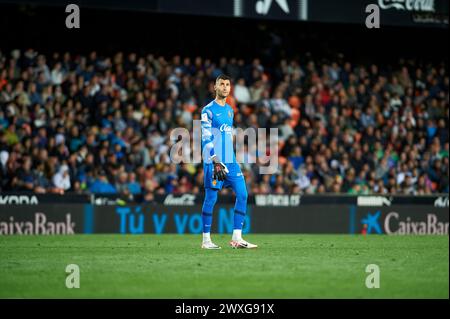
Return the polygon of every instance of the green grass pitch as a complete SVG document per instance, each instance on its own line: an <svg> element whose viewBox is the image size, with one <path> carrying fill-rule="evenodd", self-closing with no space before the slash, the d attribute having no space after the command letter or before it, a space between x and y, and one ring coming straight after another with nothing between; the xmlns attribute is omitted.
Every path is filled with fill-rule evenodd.
<svg viewBox="0 0 450 319"><path fill-rule="evenodd" d="M62 236L0 236L0 298L7 298L449 298L449 236L317 235L263 235L249 234L244 238L261 246L254 250L232 249L227 246L230 235L213 235L213 240L222 246L221 250L200 250L201 235L84 235ZM68 275L65 271L67 264L77 264L80 269L80 288L68 289L65 284ZM380 288L368 289L365 284L368 275L365 271L368 264L377 264L380 269Z"/></svg>

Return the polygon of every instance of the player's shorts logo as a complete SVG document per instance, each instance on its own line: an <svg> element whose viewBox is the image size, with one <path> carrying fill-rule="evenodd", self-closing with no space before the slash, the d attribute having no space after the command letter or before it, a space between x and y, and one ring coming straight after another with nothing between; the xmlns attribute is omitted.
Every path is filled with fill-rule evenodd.
<svg viewBox="0 0 450 319"><path fill-rule="evenodd" d="M215 179L212 181L213 186L216 186L217 182Z"/></svg>

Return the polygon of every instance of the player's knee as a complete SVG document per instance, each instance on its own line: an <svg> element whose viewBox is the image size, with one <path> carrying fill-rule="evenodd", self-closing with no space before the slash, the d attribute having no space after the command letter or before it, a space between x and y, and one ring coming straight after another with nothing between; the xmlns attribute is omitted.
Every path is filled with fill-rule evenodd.
<svg viewBox="0 0 450 319"><path fill-rule="evenodd" d="M217 201L217 191L211 191L207 193L207 197L206 197L209 202L214 203Z"/></svg>
<svg viewBox="0 0 450 319"><path fill-rule="evenodd" d="M244 192L242 192L236 195L236 198L238 202L245 204L247 203L248 195L246 191Z"/></svg>
<svg viewBox="0 0 450 319"><path fill-rule="evenodd" d="M217 200L217 191L215 190L207 190L206 193L205 199L204 203L213 207Z"/></svg>

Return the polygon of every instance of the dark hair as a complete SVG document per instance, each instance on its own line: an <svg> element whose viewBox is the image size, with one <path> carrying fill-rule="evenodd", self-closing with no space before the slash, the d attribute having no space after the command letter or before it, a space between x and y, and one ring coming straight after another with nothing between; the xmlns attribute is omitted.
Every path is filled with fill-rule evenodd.
<svg viewBox="0 0 450 319"><path fill-rule="evenodd" d="M231 82L231 78L228 76L224 74L220 74L216 79L216 83L220 80L227 80Z"/></svg>

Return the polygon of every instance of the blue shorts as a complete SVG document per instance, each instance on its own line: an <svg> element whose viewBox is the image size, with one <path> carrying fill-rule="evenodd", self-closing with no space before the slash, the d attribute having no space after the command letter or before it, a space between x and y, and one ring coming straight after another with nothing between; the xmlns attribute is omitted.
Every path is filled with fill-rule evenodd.
<svg viewBox="0 0 450 319"><path fill-rule="evenodd" d="M244 183L245 185L245 180L242 172L238 163L229 163L224 165L226 165L229 171L224 181L220 181L213 179L213 164L203 164L204 174L204 184L205 188L210 188L219 190L223 188L232 187L238 183Z"/></svg>

